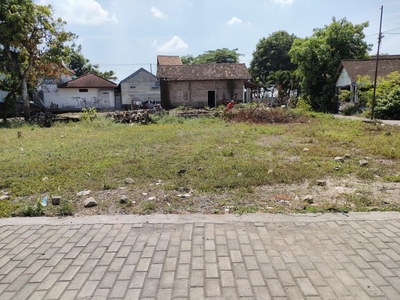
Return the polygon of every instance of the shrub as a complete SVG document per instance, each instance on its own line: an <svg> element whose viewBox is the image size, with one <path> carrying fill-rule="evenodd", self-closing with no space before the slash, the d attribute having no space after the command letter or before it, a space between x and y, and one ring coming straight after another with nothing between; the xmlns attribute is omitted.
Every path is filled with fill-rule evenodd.
<svg viewBox="0 0 400 300"><path fill-rule="evenodd" d="M302 110L305 111L311 111L312 109L309 99L301 98L299 98L296 104L296 109Z"/></svg>
<svg viewBox="0 0 400 300"><path fill-rule="evenodd" d="M359 108L358 105L350 104L348 104L340 108L340 113L346 116L350 116L358 113L359 112Z"/></svg>
<svg viewBox="0 0 400 300"><path fill-rule="evenodd" d="M376 103L375 116L376 118L383 119L391 119L400 120L400 86L398 86L398 87L391 91L389 93L386 97L377 99Z"/></svg>
<svg viewBox="0 0 400 300"><path fill-rule="evenodd" d="M98 118L98 114L96 108L92 108L94 107L87 109L88 108L83 108L81 113L80 116L80 120L84 122L88 122Z"/></svg>
<svg viewBox="0 0 400 300"><path fill-rule="evenodd" d="M59 215L57 216L72 216L73 214L73 210L74 210L72 206L67 202L65 202L60 206L57 214Z"/></svg>
<svg viewBox="0 0 400 300"><path fill-rule="evenodd" d="M36 217L44 215L44 208L42 205L40 200L38 200L34 205L30 203L24 208L22 212L23 216L30 217Z"/></svg>

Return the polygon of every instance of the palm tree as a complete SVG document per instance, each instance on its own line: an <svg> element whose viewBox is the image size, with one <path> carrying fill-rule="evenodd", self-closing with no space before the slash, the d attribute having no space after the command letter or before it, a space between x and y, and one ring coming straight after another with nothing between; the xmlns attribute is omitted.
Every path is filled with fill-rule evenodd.
<svg viewBox="0 0 400 300"><path fill-rule="evenodd" d="M274 91L277 90L278 94L278 104L280 104L283 102L284 92L287 86L290 82L290 72L285 70L279 70L275 71L271 71L267 77L267 85L272 86Z"/></svg>

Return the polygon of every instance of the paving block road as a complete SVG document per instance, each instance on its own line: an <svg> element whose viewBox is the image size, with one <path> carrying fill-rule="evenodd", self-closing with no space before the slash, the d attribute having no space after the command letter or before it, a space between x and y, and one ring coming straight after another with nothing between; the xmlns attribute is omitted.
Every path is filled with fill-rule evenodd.
<svg viewBox="0 0 400 300"><path fill-rule="evenodd" d="M211 299L400 299L400 212L373 212L369 213L286 215L258 214L241 216L227 215L190 215L104 216L56 218L20 218L0 219L0 299Z"/></svg>

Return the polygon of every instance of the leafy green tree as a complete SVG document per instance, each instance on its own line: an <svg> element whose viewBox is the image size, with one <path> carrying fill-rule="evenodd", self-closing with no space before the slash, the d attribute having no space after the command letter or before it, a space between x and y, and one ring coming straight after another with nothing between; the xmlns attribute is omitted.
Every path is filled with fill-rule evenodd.
<svg viewBox="0 0 400 300"><path fill-rule="evenodd" d="M193 64L194 59L193 55L189 55L191 54L180 57L181 58L182 64L186 64L189 65Z"/></svg>
<svg viewBox="0 0 400 300"><path fill-rule="evenodd" d="M291 58L289 52L296 37L295 35L291 35L285 31L281 30L273 33L267 38L263 38L256 44L256 49L253 53L253 58L250 64L249 71L252 77L252 81L262 85L266 85L269 76L271 72L284 71L292 72L296 69L296 65L291 62Z"/></svg>
<svg viewBox="0 0 400 300"><path fill-rule="evenodd" d="M24 116L27 121L30 117L28 86L29 82L38 83L39 78L45 74L48 76L62 71L63 62L67 59L69 48L65 43L72 40L76 36L64 30L65 23L60 19L54 18L51 6L36 5L32 0L2 0L0 7L0 49L2 60L8 62L0 64L0 72L6 75L13 76L15 81L19 81L20 88L19 91L22 97L24 104Z"/></svg>
<svg viewBox="0 0 400 300"><path fill-rule="evenodd" d="M379 119L389 119L400 120L400 73L396 71L391 73L384 78L378 77L376 88L376 100L374 112L375 117ZM366 103L370 108L372 104L373 90L373 82L369 76L358 77L359 91L359 98L362 103Z"/></svg>
<svg viewBox="0 0 400 300"><path fill-rule="evenodd" d="M86 74L91 73L95 74L108 80L117 80L117 78L112 70L104 72L99 71L99 64L91 64L89 60L85 58L81 51L83 50L81 45L77 46L73 43L71 50L68 67L76 73L74 74L78 77Z"/></svg>
<svg viewBox="0 0 400 300"><path fill-rule="evenodd" d="M299 39L295 40L289 53L292 59L292 62L298 65L297 73L302 77L302 81L301 85L303 94L309 96L311 106L314 110L319 111L332 112L337 110L337 104L335 98L334 77L341 60L346 59L360 59L368 57L368 52L372 47L364 41L365 35L362 31L368 26L368 22L363 23L358 25L354 25L345 19L337 21L334 17L331 24L320 29L314 29L313 35L304 39Z"/></svg>
<svg viewBox="0 0 400 300"><path fill-rule="evenodd" d="M240 56L243 56L243 54L239 54L237 48L231 50L226 48L221 48L223 49L211 50L207 51L196 57L191 56L193 55L188 55L181 57L182 63L185 64L202 64L225 63L238 63Z"/></svg>

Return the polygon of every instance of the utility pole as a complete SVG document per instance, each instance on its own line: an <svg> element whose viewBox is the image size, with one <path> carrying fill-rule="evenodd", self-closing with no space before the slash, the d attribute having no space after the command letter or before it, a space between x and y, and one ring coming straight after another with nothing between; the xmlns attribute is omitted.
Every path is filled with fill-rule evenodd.
<svg viewBox="0 0 400 300"><path fill-rule="evenodd" d="M376 98L376 88L377 82L378 68L379 60L380 46L382 37L381 33L382 23L383 10L383 6L382 4L381 9L380 23L379 32L378 43L376 59L376 65L374 83L373 94L371 112L371 118L373 121L374 117L374 113Z"/></svg>

